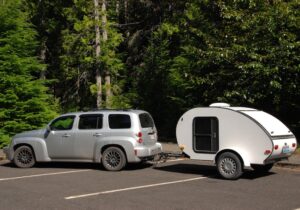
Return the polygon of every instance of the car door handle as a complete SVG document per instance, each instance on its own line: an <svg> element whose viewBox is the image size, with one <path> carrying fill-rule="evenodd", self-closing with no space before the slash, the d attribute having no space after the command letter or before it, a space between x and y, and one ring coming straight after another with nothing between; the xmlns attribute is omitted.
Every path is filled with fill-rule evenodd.
<svg viewBox="0 0 300 210"><path fill-rule="evenodd" d="M95 133L95 134L92 135L96 137L102 136L103 135L99 133Z"/></svg>
<svg viewBox="0 0 300 210"><path fill-rule="evenodd" d="M71 136L70 134L65 134L61 136L67 138Z"/></svg>

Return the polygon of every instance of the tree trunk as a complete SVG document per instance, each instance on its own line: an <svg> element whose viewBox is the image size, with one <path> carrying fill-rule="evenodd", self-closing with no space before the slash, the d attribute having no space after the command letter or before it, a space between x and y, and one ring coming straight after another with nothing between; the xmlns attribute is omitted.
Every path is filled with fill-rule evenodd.
<svg viewBox="0 0 300 210"><path fill-rule="evenodd" d="M44 65L46 62L46 52L47 48L46 44L46 40L44 40L46 39L42 40L40 54L40 59ZM44 66L41 71L40 74L40 79L45 80L46 78L46 66Z"/></svg>
<svg viewBox="0 0 300 210"><path fill-rule="evenodd" d="M96 78L97 96L97 100L96 105L98 109L100 109L102 105L102 78L100 68L100 55L101 51L100 44L100 37L99 18L99 0L94 0L94 4L95 22L95 36L96 34L95 40L96 50L95 48L96 64Z"/></svg>
<svg viewBox="0 0 300 210"><path fill-rule="evenodd" d="M128 0L124 0L124 15L125 25L128 21Z"/></svg>
<svg viewBox="0 0 300 210"><path fill-rule="evenodd" d="M111 88L111 78L110 71L107 69L105 69L105 82L106 96L105 105L106 103L106 108L110 108L111 106L111 99L112 95ZM107 17L106 4L106 0L102 0L102 10L101 8L102 16L102 34L103 42L105 42L108 40L107 25Z"/></svg>
<svg viewBox="0 0 300 210"><path fill-rule="evenodd" d="M108 38L107 31L107 17L106 4L106 0L102 0L102 10L101 8L102 16L102 33L103 41L106 42Z"/></svg>
<svg viewBox="0 0 300 210"><path fill-rule="evenodd" d="M106 108L111 108L111 100L112 96L111 85L111 78L110 73L107 69L105 72L105 79L106 95Z"/></svg>
<svg viewBox="0 0 300 210"><path fill-rule="evenodd" d="M116 3L116 12L118 19L118 23L119 21L120 16L119 18L120 12L120 0L117 0Z"/></svg>

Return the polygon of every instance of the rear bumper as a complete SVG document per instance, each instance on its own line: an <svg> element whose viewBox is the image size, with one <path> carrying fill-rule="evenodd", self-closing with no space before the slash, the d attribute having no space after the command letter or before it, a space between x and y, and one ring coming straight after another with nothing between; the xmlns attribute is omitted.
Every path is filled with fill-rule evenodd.
<svg viewBox="0 0 300 210"><path fill-rule="evenodd" d="M296 138L275 138L277 139L273 139L273 143L274 147L271 154L264 162L264 164L273 163L275 163L282 160L287 160L295 151L297 147L297 142ZM276 150L275 148L276 145Z"/></svg>
<svg viewBox="0 0 300 210"><path fill-rule="evenodd" d="M148 157L153 157L158 154L162 152L162 147L160 143L156 143L156 144L152 146L142 147L137 147L134 149L137 157L141 159L144 159Z"/></svg>

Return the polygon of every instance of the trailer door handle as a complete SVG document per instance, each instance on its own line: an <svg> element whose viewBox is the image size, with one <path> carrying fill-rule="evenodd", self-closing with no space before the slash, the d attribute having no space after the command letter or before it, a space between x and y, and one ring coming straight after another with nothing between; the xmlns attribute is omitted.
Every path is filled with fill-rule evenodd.
<svg viewBox="0 0 300 210"><path fill-rule="evenodd" d="M96 133L92 135L96 137L102 136L102 134L100 133Z"/></svg>

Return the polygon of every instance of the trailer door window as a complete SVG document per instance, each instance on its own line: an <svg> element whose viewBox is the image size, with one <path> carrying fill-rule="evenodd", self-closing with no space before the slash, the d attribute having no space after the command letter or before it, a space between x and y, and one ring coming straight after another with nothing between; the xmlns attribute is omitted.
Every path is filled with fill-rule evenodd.
<svg viewBox="0 0 300 210"><path fill-rule="evenodd" d="M202 153L216 153L218 150L219 145L218 144L218 119L215 117L195 117L193 123L193 148L195 152Z"/></svg>

